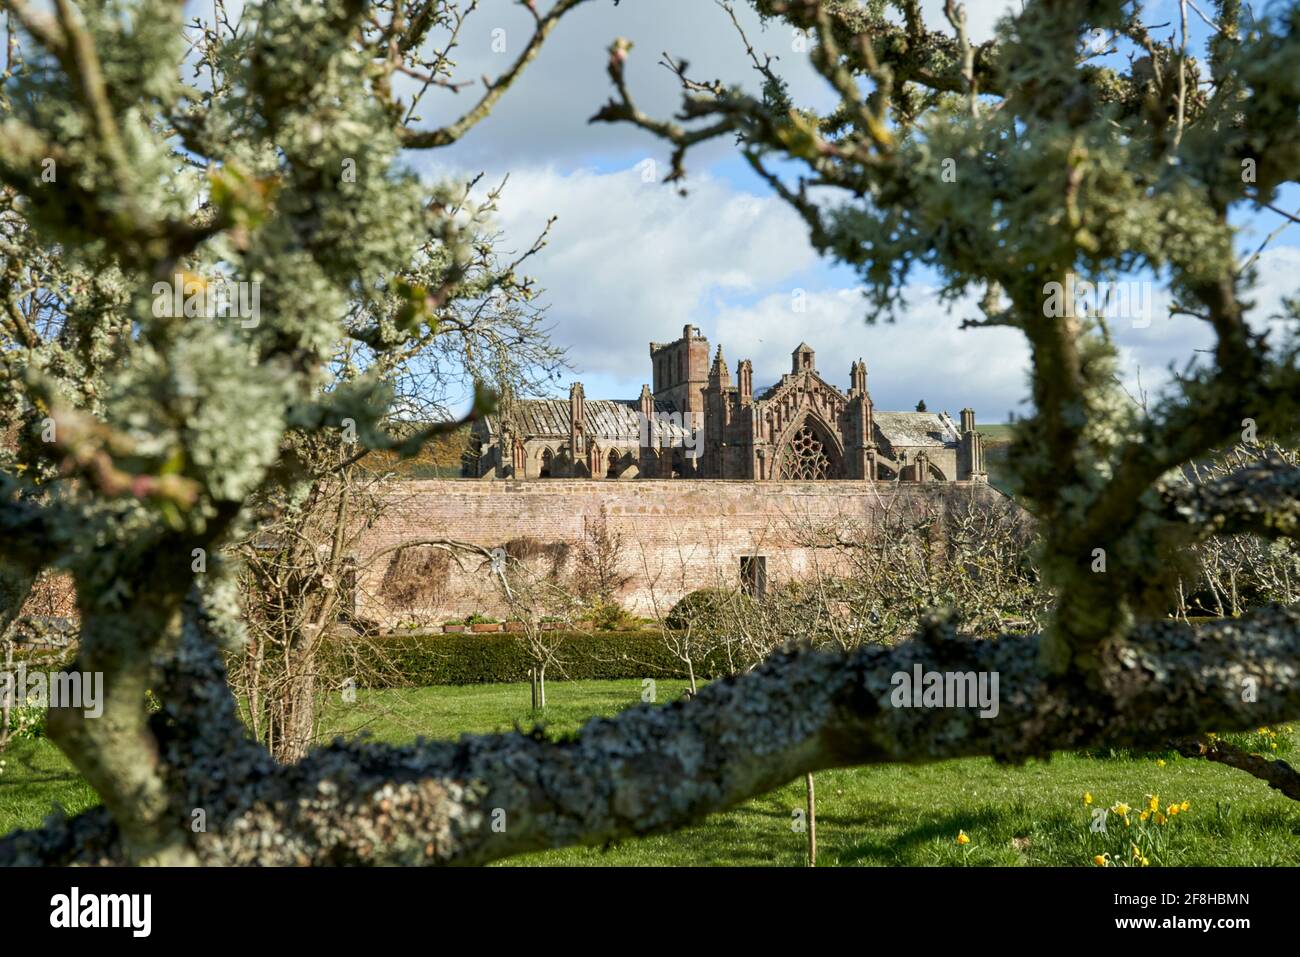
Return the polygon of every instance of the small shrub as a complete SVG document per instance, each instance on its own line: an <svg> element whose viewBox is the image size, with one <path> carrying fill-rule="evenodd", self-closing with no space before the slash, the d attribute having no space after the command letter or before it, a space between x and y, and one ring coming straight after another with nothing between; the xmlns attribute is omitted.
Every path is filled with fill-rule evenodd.
<svg viewBox="0 0 1300 957"><path fill-rule="evenodd" d="M583 616L583 620L589 622L597 629L603 631L627 631L637 629L641 620L615 601L602 601L597 603Z"/></svg>
<svg viewBox="0 0 1300 957"><path fill-rule="evenodd" d="M692 627L697 630L714 631L722 627L739 612L744 612L752 608L753 600L742 593L718 588L705 588L688 593L675 604L666 617L665 623L670 629L681 630Z"/></svg>

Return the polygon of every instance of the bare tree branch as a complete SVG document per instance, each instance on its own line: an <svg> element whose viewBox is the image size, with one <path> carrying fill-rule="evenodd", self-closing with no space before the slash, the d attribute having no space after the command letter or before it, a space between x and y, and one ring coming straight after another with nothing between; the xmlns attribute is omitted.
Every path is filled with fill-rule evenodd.
<svg viewBox="0 0 1300 957"><path fill-rule="evenodd" d="M540 734L489 735L395 747L343 741L313 752L299 764L274 770L237 742L219 672L193 634L172 680L190 684L190 698L177 698L158 733L165 748L194 749L197 754L170 756L186 806L206 809L210 831L192 836L199 861L212 864L475 864L549 847L595 844L674 829L824 768L893 762L920 763L985 754L1007 762L1045 757L1054 750L1095 746L1158 747L1172 738L1251 728L1300 716L1300 612L1268 607L1243 618L1193 628L1173 621L1143 626L1133 640L1104 649L1093 681L1058 678L1041 669L1036 636L963 641L942 623L895 647L867 647L848 653L792 650L778 653L750 673L708 684L690 703L637 707L610 719L593 719L573 739L550 741ZM121 858L112 829L99 810L0 840L0 863L111 862ZM928 671L998 675L999 705L997 716L981 717L978 709L895 707L895 674ZM262 769L238 781L211 773L219 756Z"/></svg>

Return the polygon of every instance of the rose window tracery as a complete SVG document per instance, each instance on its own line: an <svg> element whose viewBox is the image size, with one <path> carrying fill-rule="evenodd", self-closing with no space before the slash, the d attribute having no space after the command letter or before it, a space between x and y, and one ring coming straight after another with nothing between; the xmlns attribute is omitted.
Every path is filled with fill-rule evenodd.
<svg viewBox="0 0 1300 957"><path fill-rule="evenodd" d="M822 480L836 477L838 470L825 444L814 430L806 426L798 430L790 440L782 457L780 478L784 479L801 480Z"/></svg>

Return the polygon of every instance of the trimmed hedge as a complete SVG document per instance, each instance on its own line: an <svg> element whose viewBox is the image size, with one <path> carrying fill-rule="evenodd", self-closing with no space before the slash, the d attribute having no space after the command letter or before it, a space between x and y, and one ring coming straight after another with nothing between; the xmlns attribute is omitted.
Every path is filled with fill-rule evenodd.
<svg viewBox="0 0 1300 957"><path fill-rule="evenodd" d="M509 633L458 633L440 634L392 635L376 640L388 660L387 667L401 675L399 686L460 685L526 681L531 662L517 636ZM554 636L558 642L556 656L562 667L548 666L547 677L556 680L636 679L685 677L685 665L669 653L656 630L614 632L557 632ZM697 677L708 678L726 673L724 656L716 652L695 663ZM378 681L361 679L362 684L373 686Z"/></svg>

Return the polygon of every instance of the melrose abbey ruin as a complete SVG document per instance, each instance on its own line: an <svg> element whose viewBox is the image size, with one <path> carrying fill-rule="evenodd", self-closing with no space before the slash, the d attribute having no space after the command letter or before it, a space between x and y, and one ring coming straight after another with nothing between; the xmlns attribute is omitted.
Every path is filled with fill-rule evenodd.
<svg viewBox="0 0 1300 957"><path fill-rule="evenodd" d="M586 399L581 384L573 385L569 399L507 401L496 416L476 423L462 478L402 482L366 536L358 557L360 614L383 622L442 621L476 611L505 616L499 579L486 560L454 558L445 550L401 543L448 539L528 560L547 576L566 581L583 574L579 557L597 535L619 540L620 604L638 614L653 617L693 590L706 587L740 588L760 593L771 584L831 571L839 560L834 551L809 538L808 530L822 527L875 529L887 512L968 507L965 503L1003 499L987 480L983 448L969 408L956 424L946 413L876 411L869 395L865 363L852 362L847 393L821 378L811 347L795 348L790 371L773 386L755 395L750 361L739 362L734 381L719 350L711 360L709 342L688 325L679 341L650 345L653 381L635 401Z"/></svg>
<svg viewBox="0 0 1300 957"><path fill-rule="evenodd" d="M581 382L572 385L569 400L520 400L507 403L498 415L475 423L465 471L467 477L511 479L575 478L608 479L858 480L921 482L986 481L984 454L973 411L965 408L958 424L946 413L877 411L867 389L867 367L861 359L851 364L847 394L827 381L818 371L812 347L802 343L793 351L791 371L773 386L755 395L751 361L738 362L734 383L720 345L710 363L710 343L689 324L676 342L650 344L652 380L635 400L587 400Z"/></svg>

